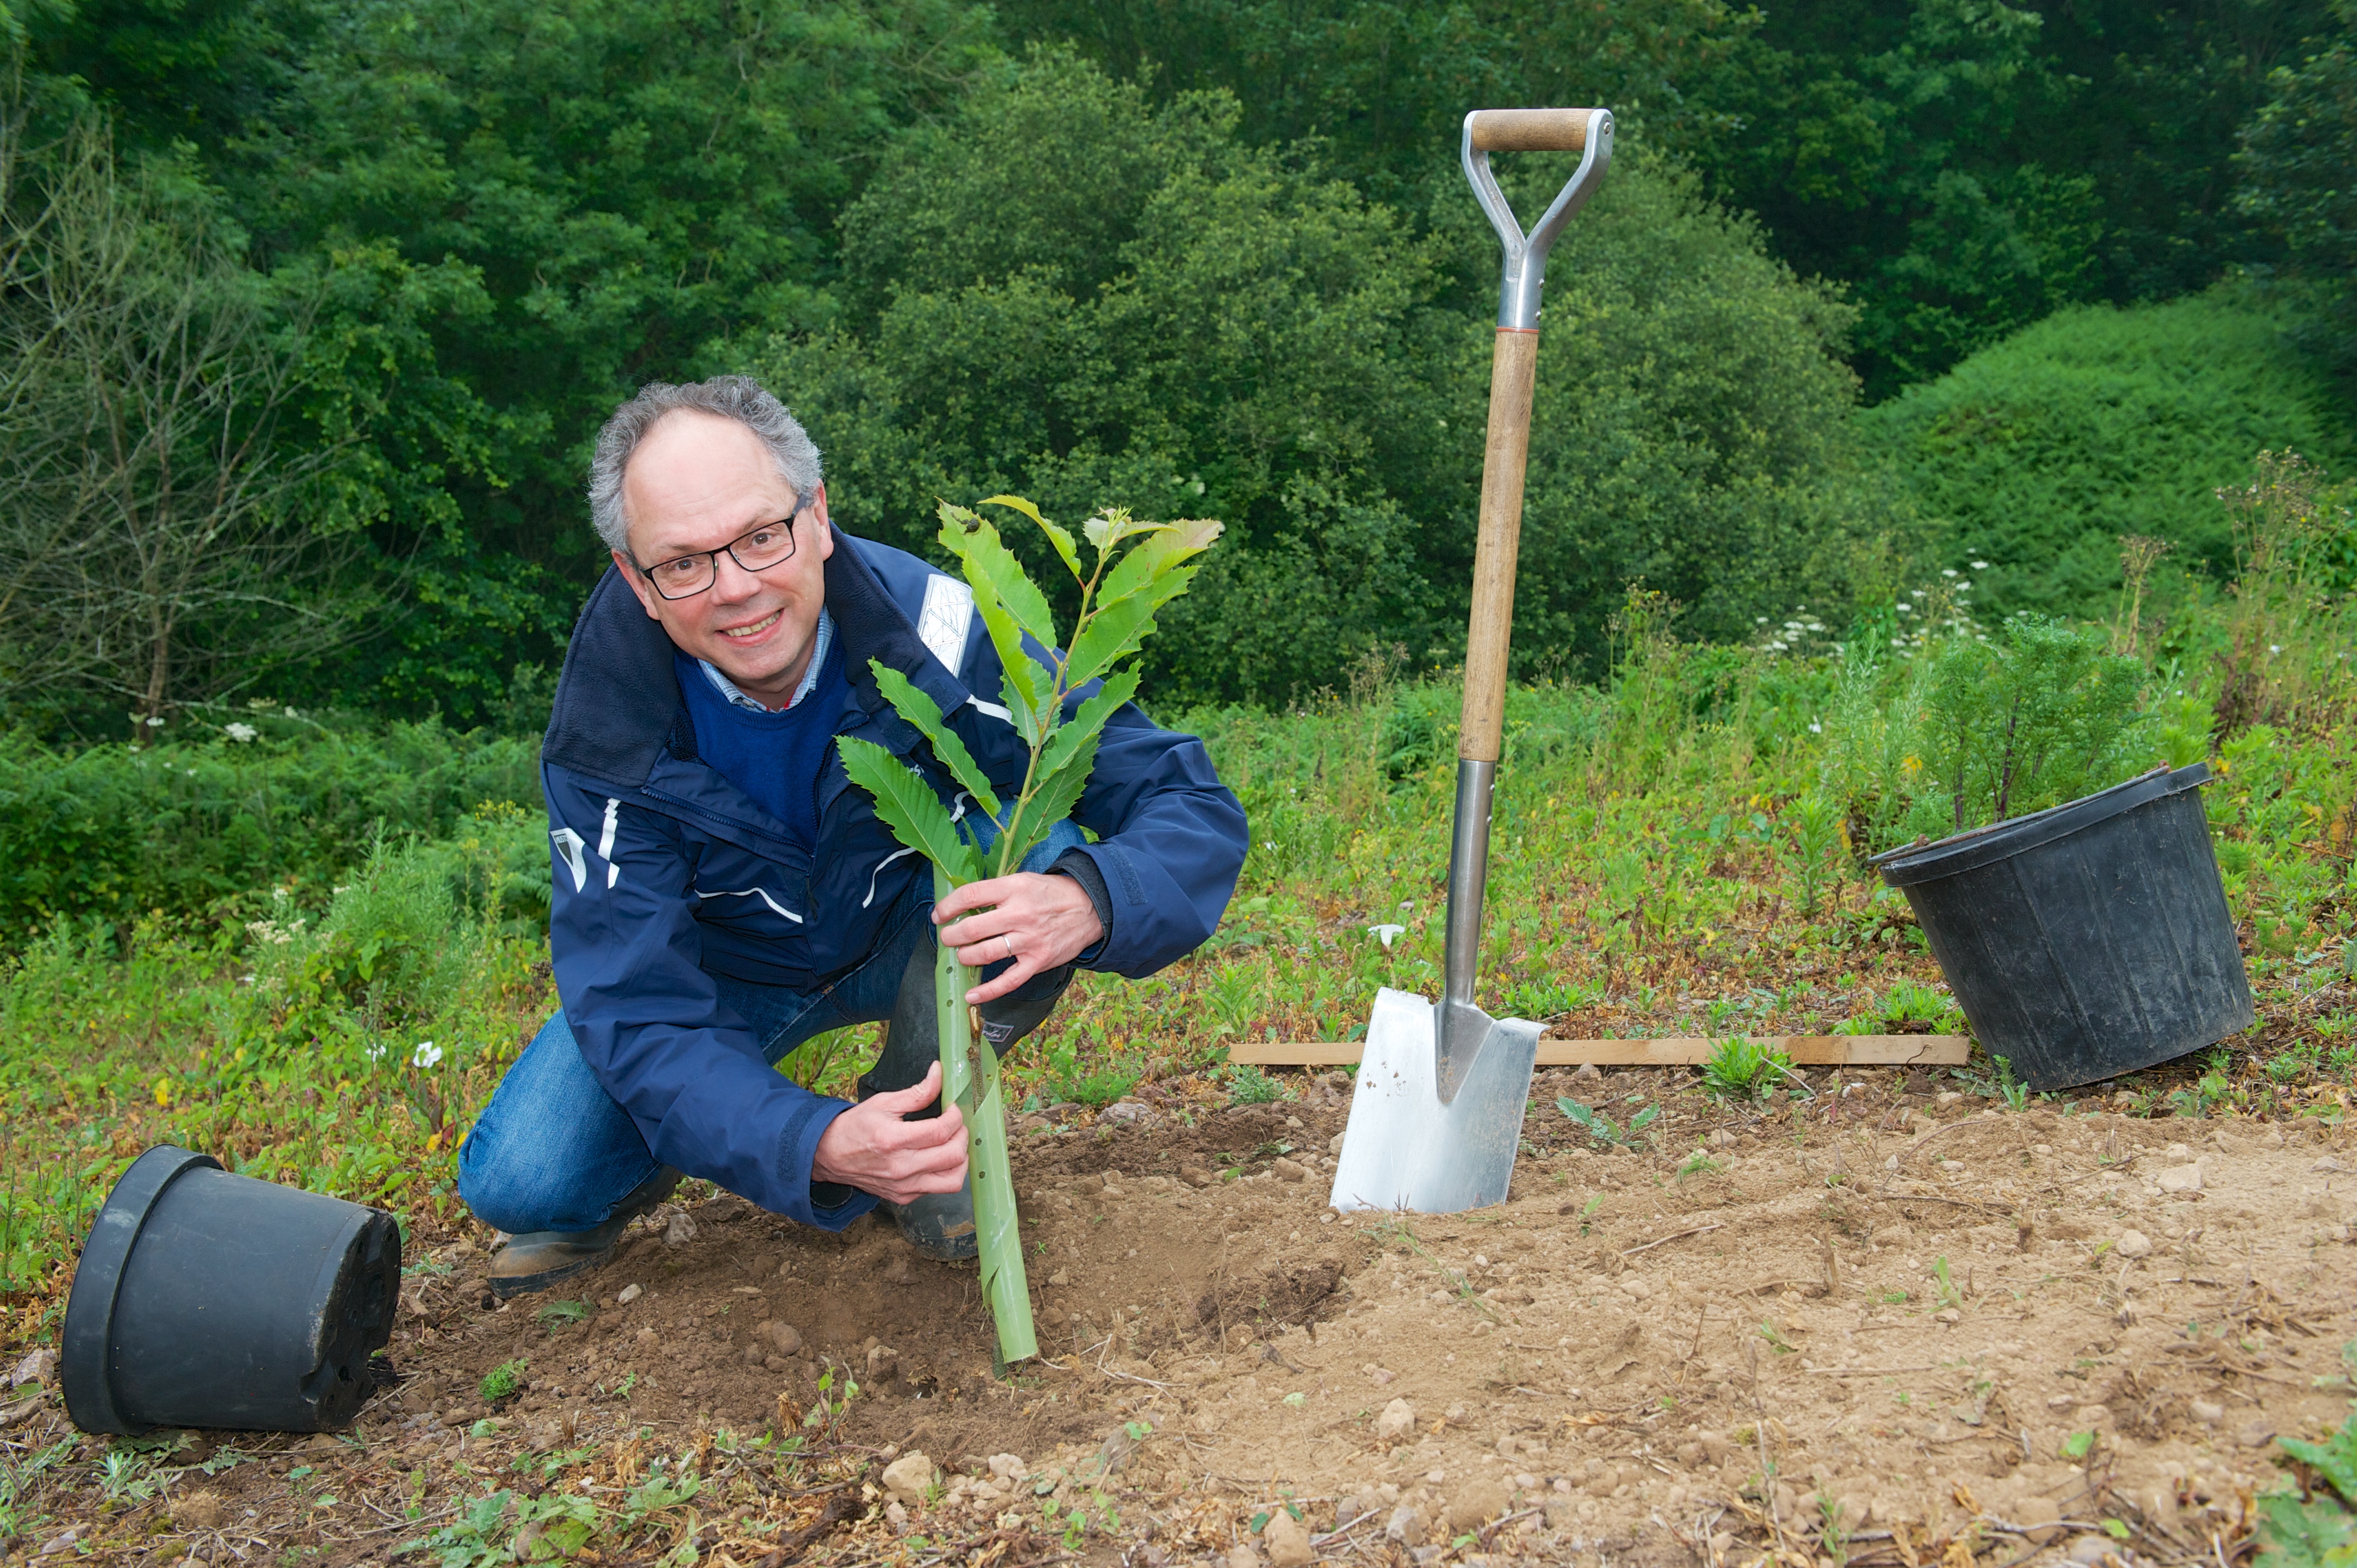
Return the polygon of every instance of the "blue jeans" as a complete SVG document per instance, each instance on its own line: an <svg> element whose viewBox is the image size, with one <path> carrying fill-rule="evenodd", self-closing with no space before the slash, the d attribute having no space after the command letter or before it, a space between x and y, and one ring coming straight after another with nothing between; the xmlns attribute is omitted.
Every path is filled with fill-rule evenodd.
<svg viewBox="0 0 2357 1568"><path fill-rule="evenodd" d="M479 1221L511 1233L587 1230L605 1221L630 1193L654 1175L660 1165L626 1111L609 1096L582 1058L561 1005L509 1069L461 1145L458 1172L460 1195ZM920 875L897 903L886 924L886 935L863 963L828 987L812 993L714 976L721 1003L750 1025L773 1066L816 1035L850 1026L889 1019L913 960L922 953L928 986L934 947L931 877ZM862 1093L905 1087L921 1079L932 1056L891 1049L861 1079ZM1023 863L1022 870L1039 873L1084 839L1071 822L1060 822ZM1054 997L1069 981L1070 969L1038 975L1005 1002ZM1004 961L983 970L986 977L1005 968Z"/></svg>

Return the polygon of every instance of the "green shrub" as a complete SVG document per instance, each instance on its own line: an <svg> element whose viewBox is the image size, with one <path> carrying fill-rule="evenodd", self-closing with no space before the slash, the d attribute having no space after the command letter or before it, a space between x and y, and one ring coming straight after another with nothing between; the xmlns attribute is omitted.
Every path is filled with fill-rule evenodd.
<svg viewBox="0 0 2357 1568"><path fill-rule="evenodd" d="M2104 633L2026 615L2010 619L1993 641L1960 635L1941 641L1925 662L1915 753L1921 764L1915 800L1904 821L1904 830L1935 837L2036 811L2118 782L2148 763L2140 735L2139 694L2146 674L2138 660L2107 653Z"/></svg>
<svg viewBox="0 0 2357 1568"><path fill-rule="evenodd" d="M2357 435L2320 373L2304 361L2292 339L2302 319L2274 297L2241 285L2222 285L2201 295L2124 310L2100 305L2064 310L1975 355L1935 381L1911 389L1859 416L1863 432L1942 537L1948 556L1993 563L1980 575L1988 608L2090 616L2110 612L2120 582L2120 536L2147 535L2176 545L2176 563L2223 578L2234 566L2228 519L2214 499L2217 488L2246 481L2254 452L2289 446L2337 471L2357 452Z"/></svg>
<svg viewBox="0 0 2357 1568"><path fill-rule="evenodd" d="M1242 107L1222 93L1182 93L1165 104L1063 52L1046 49L900 142L843 220L845 309L835 329L743 343L736 358L790 399L830 456L830 496L853 528L913 550L928 549L933 498L1017 490L1060 517L1134 501L1141 516L1219 516L1231 529L1188 597L1163 613L1147 689L1172 701L1289 703L1343 688L1354 665L1396 647L1415 671L1447 666L1461 652L1493 340L1497 242L1469 199L1448 202L1430 231L1323 173L1308 149L1259 149L1238 135ZM1768 606L1839 601L1899 514L1858 480L1849 374L1838 358L1847 307L1770 259L1758 229L1711 206L1695 181L1624 146L1619 164L1555 253L1551 295L1566 324L1545 335L1533 433L1514 655L1522 670L1599 674L1607 660L1606 620L1630 578L1641 576L1684 605L1697 634L1728 636ZM1507 171L1524 212L1540 211L1562 170Z"/></svg>
<svg viewBox="0 0 2357 1568"><path fill-rule="evenodd" d="M0 926L13 948L59 916L127 923L148 913L242 920L269 914L269 888L285 888L299 909L320 913L339 875L368 855L376 833L447 834L483 802L512 803L536 822L541 813L535 741L477 732L458 735L431 722L344 735L300 721L256 716L251 740L184 738L153 746L105 745L63 753L16 735L0 737ZM539 880L547 878L545 843L539 847ZM529 898L509 899L519 914Z"/></svg>

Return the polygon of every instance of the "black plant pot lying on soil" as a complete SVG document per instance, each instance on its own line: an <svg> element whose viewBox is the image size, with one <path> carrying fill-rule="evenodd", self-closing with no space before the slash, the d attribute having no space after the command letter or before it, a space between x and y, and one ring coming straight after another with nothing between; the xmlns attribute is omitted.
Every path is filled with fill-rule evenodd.
<svg viewBox="0 0 2357 1568"><path fill-rule="evenodd" d="M1903 892L1982 1047L2040 1091L2070 1087L2142 1069L2215 1043L2249 1026L2255 1017L2249 987L2198 791L2210 772L2200 763L2172 771L2163 768L2061 806L1876 857L1887 882Z"/></svg>
<svg viewBox="0 0 2357 1568"><path fill-rule="evenodd" d="M371 1390L368 1359L389 1340L399 1290L401 1238L392 1216L357 1204L226 1173L212 1157L161 1144L135 1160L108 1197L83 1250L68 1305L59 1371L69 1416L85 1433L134 1434L162 1425L315 1432L349 1425Z"/></svg>

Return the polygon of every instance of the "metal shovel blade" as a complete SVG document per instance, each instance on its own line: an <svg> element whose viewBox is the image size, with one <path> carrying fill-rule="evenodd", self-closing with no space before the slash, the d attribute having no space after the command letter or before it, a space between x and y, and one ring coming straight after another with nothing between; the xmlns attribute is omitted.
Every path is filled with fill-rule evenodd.
<svg viewBox="0 0 2357 1568"><path fill-rule="evenodd" d="M1454 1095L1443 1101L1437 1079L1437 1006L1420 996L1384 987L1376 997L1329 1201L1337 1210L1383 1209L1434 1213L1454 1212L1501 1202L1508 1196L1542 1026L1521 1019L1496 1020L1471 1009L1472 1018L1486 1026Z"/></svg>

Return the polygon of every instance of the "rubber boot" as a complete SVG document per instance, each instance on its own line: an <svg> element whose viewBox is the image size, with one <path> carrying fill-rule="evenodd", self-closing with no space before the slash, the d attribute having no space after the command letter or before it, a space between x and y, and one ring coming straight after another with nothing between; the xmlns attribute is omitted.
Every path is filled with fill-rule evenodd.
<svg viewBox="0 0 2357 1568"><path fill-rule="evenodd" d="M858 1081L859 1099L918 1083L939 1057L939 1028L935 997L935 948L925 941L912 953L899 990L882 1056ZM944 1261L962 1261L977 1256L971 1171L963 1187L956 1193L923 1195L907 1204L882 1203L909 1243L926 1256ZM1022 989L1042 993L1035 998L1005 997L981 1005L984 1034L1001 1058L1045 1020L1071 981L1072 965L1036 977ZM939 1100L932 1106L910 1115L911 1120L940 1115Z"/></svg>
<svg viewBox="0 0 2357 1568"><path fill-rule="evenodd" d="M669 1197L682 1179L682 1171L660 1165L654 1174L630 1192L604 1222L590 1230L575 1232L544 1231L513 1234L491 1262L486 1282L492 1293L502 1299L536 1292L609 1262L618 1240L631 1220L650 1211Z"/></svg>

